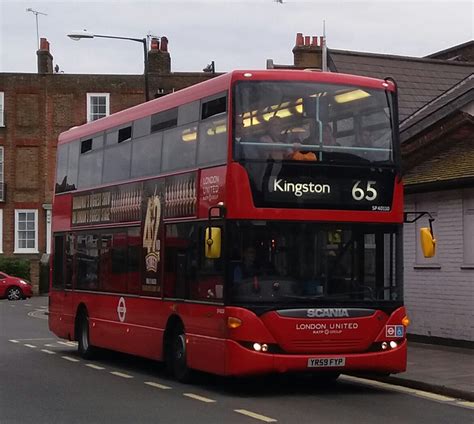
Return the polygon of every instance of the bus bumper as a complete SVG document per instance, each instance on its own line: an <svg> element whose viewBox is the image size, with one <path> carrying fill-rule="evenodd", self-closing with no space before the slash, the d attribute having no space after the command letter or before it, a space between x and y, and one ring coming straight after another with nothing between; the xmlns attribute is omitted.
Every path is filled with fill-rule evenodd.
<svg viewBox="0 0 474 424"><path fill-rule="evenodd" d="M361 372L387 374L399 373L406 371L407 343L405 339L395 348L385 351L361 353L294 355L276 354L256 352L246 348L234 341L227 340L226 375L242 376L275 373L298 372L329 372L352 373ZM340 363L342 359L345 366L310 366L310 364L327 362L334 364ZM315 359L322 359L322 361L311 361ZM327 359L332 359L333 361L323 361Z"/></svg>

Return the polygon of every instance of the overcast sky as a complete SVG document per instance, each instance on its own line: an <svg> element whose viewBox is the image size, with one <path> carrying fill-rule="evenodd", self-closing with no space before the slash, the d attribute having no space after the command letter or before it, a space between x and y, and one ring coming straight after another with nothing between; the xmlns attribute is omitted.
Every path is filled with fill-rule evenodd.
<svg viewBox="0 0 474 424"><path fill-rule="evenodd" d="M307 35L321 35L325 19L328 48L411 56L424 56L472 40L474 23L473 1L434 0L425 2L404 0L340 1L318 1L284 0L283 5L271 0L161 0L139 1L128 0L66 1L31 1L0 0L0 72L37 72L36 58L37 40L35 15L25 9L30 8L48 15L38 15L40 37L46 37L50 43L54 61L64 73L143 73L143 52L141 44L128 41L96 39L76 42L69 39L66 35L75 30L87 29L90 33L142 38L149 34L168 37L173 71L201 71L205 65L214 59L218 72L240 69L261 69L266 67L266 59L271 58L278 64L293 64L292 51L297 31Z"/></svg>

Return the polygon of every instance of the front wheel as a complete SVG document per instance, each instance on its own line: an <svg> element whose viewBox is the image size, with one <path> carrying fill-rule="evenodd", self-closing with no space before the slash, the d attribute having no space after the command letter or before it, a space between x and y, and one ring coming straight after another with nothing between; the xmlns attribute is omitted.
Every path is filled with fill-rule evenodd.
<svg viewBox="0 0 474 424"><path fill-rule="evenodd" d="M89 319L87 313L83 313L79 319L77 339L78 343L78 354L85 359L92 359L94 352L94 348L91 346L89 338Z"/></svg>
<svg viewBox="0 0 474 424"><path fill-rule="evenodd" d="M175 332L172 339L171 344L171 350L169 360L169 367L172 373L177 380L183 382L188 382L191 377L191 371L187 365L187 351L186 336L183 328L178 328Z"/></svg>
<svg viewBox="0 0 474 424"><path fill-rule="evenodd" d="M23 294L20 288L18 287L10 287L7 292L7 299L11 301L23 299Z"/></svg>

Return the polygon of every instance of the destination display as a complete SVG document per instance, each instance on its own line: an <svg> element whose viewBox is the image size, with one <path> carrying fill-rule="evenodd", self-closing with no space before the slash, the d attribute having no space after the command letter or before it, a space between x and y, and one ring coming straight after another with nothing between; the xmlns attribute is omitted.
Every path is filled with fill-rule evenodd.
<svg viewBox="0 0 474 424"><path fill-rule="evenodd" d="M299 208L308 208L391 212L395 173L393 169L352 167L300 166L268 163L266 164L252 164L254 168L248 167L254 203L256 207ZM259 165L261 169L254 169Z"/></svg>

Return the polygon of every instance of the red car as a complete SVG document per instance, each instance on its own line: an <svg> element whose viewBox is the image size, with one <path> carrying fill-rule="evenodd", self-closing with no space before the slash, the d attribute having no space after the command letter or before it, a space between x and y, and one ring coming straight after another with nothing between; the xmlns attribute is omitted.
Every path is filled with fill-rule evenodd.
<svg viewBox="0 0 474 424"><path fill-rule="evenodd" d="M0 298L6 298L10 300L18 300L32 297L32 287L30 282L18 277L11 276L5 273L0 272Z"/></svg>

